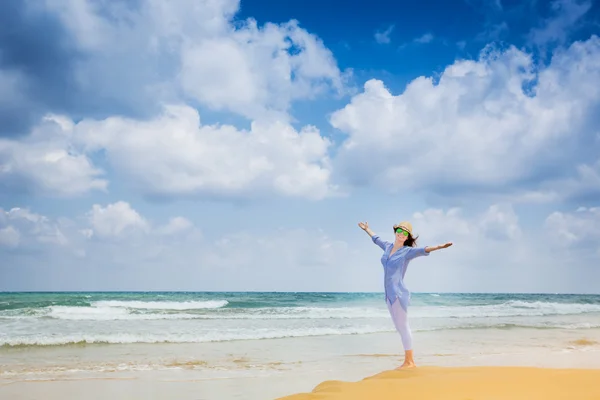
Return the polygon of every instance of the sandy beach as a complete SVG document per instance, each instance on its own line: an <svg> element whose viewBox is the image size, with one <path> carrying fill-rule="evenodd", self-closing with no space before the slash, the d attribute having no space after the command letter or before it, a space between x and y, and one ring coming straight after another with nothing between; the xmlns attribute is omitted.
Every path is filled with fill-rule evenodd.
<svg viewBox="0 0 600 400"><path fill-rule="evenodd" d="M600 370L531 368L519 367L474 367L454 368L424 367L402 371L386 371L357 382L326 381L318 385L312 392L283 397L279 400L340 400L365 399L374 398L380 400L406 398L427 400L432 399L457 400L472 399L550 400L579 399L600 400Z"/></svg>
<svg viewBox="0 0 600 400"><path fill-rule="evenodd" d="M593 383L600 381L600 330L587 330L584 337L580 332L521 329L471 330L467 336L462 331L424 332L418 336L417 370L393 371L402 361L400 353L391 351L399 346L396 333L338 336L328 336L214 343L90 345L0 348L0 398L15 400L62 400L67 398L93 400L167 399L196 400L343 399L366 398L361 394L377 394L378 399L397 398L398 393L414 393L417 399L594 399L600 398L600 393Z"/></svg>
<svg viewBox="0 0 600 400"><path fill-rule="evenodd" d="M594 398L595 392L586 389L574 396L573 388L588 388L600 380L600 297L585 295L416 294L412 310L416 371L394 371L403 361L403 348L379 294L349 293L333 294L311 293L142 293L4 294L0 314L0 400L54 400L75 399L98 400L205 400L346 399L358 398L365 393L372 399L398 398L398 393L417 399L513 399Z"/></svg>

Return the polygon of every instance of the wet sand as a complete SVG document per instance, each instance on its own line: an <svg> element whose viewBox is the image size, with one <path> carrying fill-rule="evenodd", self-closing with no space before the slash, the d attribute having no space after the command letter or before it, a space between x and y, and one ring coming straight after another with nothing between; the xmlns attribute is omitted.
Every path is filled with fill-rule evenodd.
<svg viewBox="0 0 600 400"><path fill-rule="evenodd" d="M600 330L568 331L526 329L422 332L418 335L416 358L419 370L394 372L394 368L401 364L400 342L396 333L312 337L189 344L130 344L0 348L0 399L23 400L59 400L70 399L103 400L158 399L200 400L213 399L267 400L302 394L298 399L329 399L338 389L347 394L349 387L380 395L405 393L409 390L426 390L445 387L444 396L452 396L455 390L481 390L470 395L466 394L460 399L518 399L518 390L508 396L490 397L495 393L508 390L511 383L526 383L531 380L552 381L555 386L553 392L560 393L562 386L576 388L579 381L589 387L588 377L592 374L596 384L600 379ZM517 366L543 368L562 368L570 371L537 377L536 373L512 368ZM452 387L457 381L474 383L460 388ZM547 389L531 386L531 391L542 393ZM455 397L436 396L434 391L431 398L450 399ZM316 387L321 397L309 394ZM490 396L480 395L487 386ZM512 367L508 369L486 369L493 367ZM411 398L427 399L425 394ZM587 398L568 395L568 399ZM529 399L538 398L528 393ZM545 399L555 398L545 394Z"/></svg>

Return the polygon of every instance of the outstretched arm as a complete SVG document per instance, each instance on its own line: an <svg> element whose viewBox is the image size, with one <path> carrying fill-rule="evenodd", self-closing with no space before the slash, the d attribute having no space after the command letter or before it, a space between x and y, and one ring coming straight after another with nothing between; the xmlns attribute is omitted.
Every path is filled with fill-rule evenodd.
<svg viewBox="0 0 600 400"><path fill-rule="evenodd" d="M448 242L442 245L432 246L427 246L425 247L425 251L426 253L430 253L430 252L446 248L452 246L452 242Z"/></svg>
<svg viewBox="0 0 600 400"><path fill-rule="evenodd" d="M361 229L362 229L371 237L375 236L375 233L369 228L368 223L369 222L361 222L358 224Z"/></svg>
<svg viewBox="0 0 600 400"><path fill-rule="evenodd" d="M389 243L383 240L370 229L368 225L368 222L361 222L357 225L362 229L370 236L373 242L377 245L383 250L385 251L386 247Z"/></svg>

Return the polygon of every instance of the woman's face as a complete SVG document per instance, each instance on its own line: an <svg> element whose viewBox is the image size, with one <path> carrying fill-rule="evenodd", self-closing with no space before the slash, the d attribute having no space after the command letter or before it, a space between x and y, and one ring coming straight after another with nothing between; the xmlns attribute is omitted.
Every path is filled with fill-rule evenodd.
<svg viewBox="0 0 600 400"><path fill-rule="evenodd" d="M408 239L409 233L405 230L399 227L395 229L395 233L396 241L401 244L402 244Z"/></svg>

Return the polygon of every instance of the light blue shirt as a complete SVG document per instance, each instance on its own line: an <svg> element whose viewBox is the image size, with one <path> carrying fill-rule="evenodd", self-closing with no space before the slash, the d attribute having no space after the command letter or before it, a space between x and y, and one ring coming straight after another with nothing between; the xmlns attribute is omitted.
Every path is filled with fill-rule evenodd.
<svg viewBox="0 0 600 400"><path fill-rule="evenodd" d="M431 253L426 252L424 247L413 247L405 246L397 250L389 257L394 244L383 240L377 235L372 235L372 241L385 251L381 258L381 262L384 269L384 285L386 298L392 305L396 298L398 298L402 307L407 310L410 300L410 292L405 285L404 278L409 262L416 257L427 256Z"/></svg>

